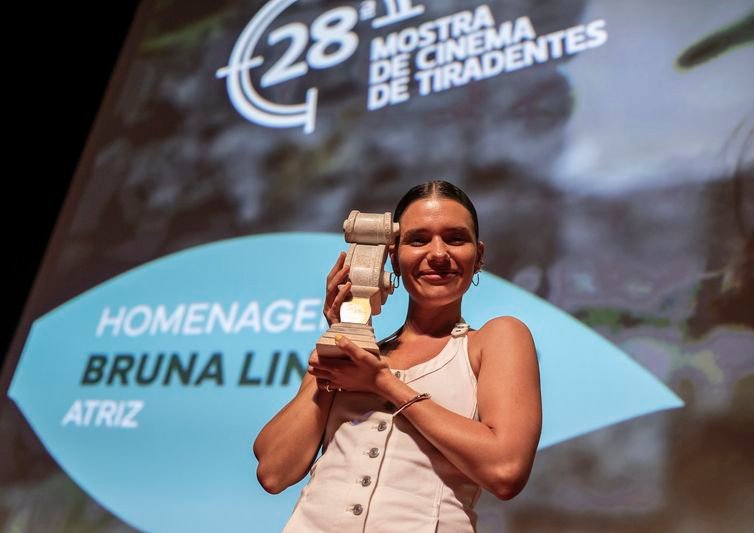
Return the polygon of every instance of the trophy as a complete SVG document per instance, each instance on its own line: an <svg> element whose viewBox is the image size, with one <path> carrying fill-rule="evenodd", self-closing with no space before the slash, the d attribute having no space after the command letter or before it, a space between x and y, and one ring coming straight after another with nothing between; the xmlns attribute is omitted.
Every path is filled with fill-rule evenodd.
<svg viewBox="0 0 754 533"><path fill-rule="evenodd" d="M351 299L342 304L340 310L340 323L334 324L321 336L316 345L319 356L345 356L335 343L335 335L340 334L345 335L356 345L378 356L379 352L371 322L372 316L378 315L389 294L393 293L393 274L385 271L384 267L388 252L388 245L393 243L399 232L399 224L393 222L391 213L387 212L383 214L363 213L353 209L343 224L345 241L350 244L344 263L350 266L349 277L351 284Z"/></svg>

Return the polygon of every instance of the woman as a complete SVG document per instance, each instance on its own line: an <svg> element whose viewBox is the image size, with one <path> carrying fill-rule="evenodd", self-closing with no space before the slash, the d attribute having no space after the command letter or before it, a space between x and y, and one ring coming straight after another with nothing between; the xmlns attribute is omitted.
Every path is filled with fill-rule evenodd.
<svg viewBox="0 0 754 533"><path fill-rule="evenodd" d="M477 213L465 193L450 183L435 180L412 188L399 202L393 218L400 223L400 236L390 252L393 268L409 295L408 315L401 329L381 344L381 357L375 357L341 336L336 342L349 359L321 358L313 351L308 372L295 398L262 429L254 445L259 481L268 492L276 493L312 474L284 531L367 531L458 532L475 530L476 515L473 510L482 486L501 499L510 499L523 489L531 470L541 428L541 407L538 367L533 340L525 324L512 317L496 317L477 330L470 330L461 317L461 300L481 267L485 245L478 239ZM338 310L350 291L343 253L328 277L324 314L331 323L339 320ZM325 451L312 465L321 443Z"/></svg>

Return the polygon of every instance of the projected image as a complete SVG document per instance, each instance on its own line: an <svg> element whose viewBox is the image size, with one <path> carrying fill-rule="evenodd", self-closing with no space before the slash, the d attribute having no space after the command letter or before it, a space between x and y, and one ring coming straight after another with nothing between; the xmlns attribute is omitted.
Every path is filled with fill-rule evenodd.
<svg viewBox="0 0 754 533"><path fill-rule="evenodd" d="M521 495L504 503L485 493L477 506L479 531L682 531L697 529L743 530L754 498L747 475L753 467L746 436L754 416L754 318L754 103L749 90L754 84L753 10L748 2L568 2L272 1L145 3L134 24L130 47L79 169L44 270L29 302L37 312L18 351L5 358L9 388L0 405L0 423L8 450L0 479L3 528L61 529L59 517L72 529L173 531L240 530L253 522L261 532L281 530L298 496L301 484L273 497L256 480L251 444L264 423L296 392L312 345L327 326L321 314L324 278L343 244L340 227L348 211L388 212L409 186L440 177L462 186L476 204L486 253L482 285L469 292L463 316L476 328L500 313L523 317L535 335L543 379L544 431L531 479ZM388 335L403 319L407 297L399 290L374 322L379 335Z"/></svg>

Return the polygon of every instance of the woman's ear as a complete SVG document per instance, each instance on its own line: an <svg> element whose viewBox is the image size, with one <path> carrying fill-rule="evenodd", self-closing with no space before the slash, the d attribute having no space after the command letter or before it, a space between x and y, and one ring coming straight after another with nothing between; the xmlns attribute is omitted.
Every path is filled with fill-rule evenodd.
<svg viewBox="0 0 754 533"><path fill-rule="evenodd" d="M483 241L478 241L477 246L477 251L475 265L475 272L480 271L484 263L483 259L484 251L485 247Z"/></svg>
<svg viewBox="0 0 754 533"><path fill-rule="evenodd" d="M397 248L395 244L389 244L388 247L388 253L392 268L394 274L399 275L401 274L398 268Z"/></svg>

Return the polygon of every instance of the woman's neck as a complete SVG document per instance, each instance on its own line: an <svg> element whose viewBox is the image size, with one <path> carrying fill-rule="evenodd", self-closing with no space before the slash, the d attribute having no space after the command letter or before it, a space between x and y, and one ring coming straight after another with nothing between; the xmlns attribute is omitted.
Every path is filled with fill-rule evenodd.
<svg viewBox="0 0 754 533"><path fill-rule="evenodd" d="M453 328L461 319L461 301L454 302L446 306L440 307L423 307L410 300L406 319L401 333L407 333L411 336L421 336L442 337L448 335Z"/></svg>

